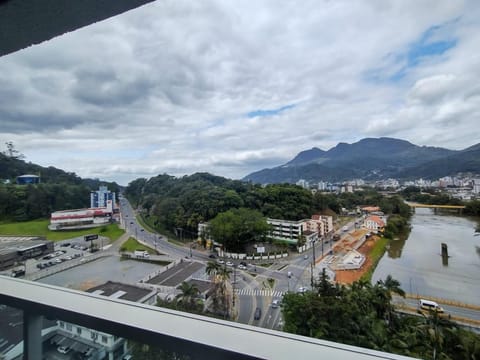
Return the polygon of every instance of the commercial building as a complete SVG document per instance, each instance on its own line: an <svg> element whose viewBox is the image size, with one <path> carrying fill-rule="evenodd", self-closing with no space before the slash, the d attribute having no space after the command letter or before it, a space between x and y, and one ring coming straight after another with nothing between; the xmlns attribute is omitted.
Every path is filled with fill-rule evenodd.
<svg viewBox="0 0 480 360"><path fill-rule="evenodd" d="M30 236L32 237L6 236L0 236L0 270L4 270L10 268L19 263L28 259L37 257L51 253L54 249L54 243L45 239L44 237Z"/></svg>
<svg viewBox="0 0 480 360"><path fill-rule="evenodd" d="M107 200L107 206L102 208L97 208L79 209L58 211L51 214L49 229L52 230L62 230L95 227L112 222L113 204L111 200Z"/></svg>

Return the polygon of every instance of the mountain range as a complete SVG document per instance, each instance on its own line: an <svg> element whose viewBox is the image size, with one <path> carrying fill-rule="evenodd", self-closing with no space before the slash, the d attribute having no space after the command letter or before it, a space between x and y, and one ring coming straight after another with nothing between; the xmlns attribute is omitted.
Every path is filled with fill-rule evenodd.
<svg viewBox="0 0 480 360"><path fill-rule="evenodd" d="M427 179L436 179L440 177L452 175L462 172L480 173L480 143L463 150L451 150L444 148L428 146L419 146L400 139L383 137L379 138L366 138L351 144L341 142L327 151L322 150L316 147L298 153L293 159L282 165L275 167L254 172L244 177L243 180L264 184L271 183L294 183L301 179L312 181L323 181L336 182L360 178L367 180L378 180L387 178L408 179L422 178Z"/></svg>

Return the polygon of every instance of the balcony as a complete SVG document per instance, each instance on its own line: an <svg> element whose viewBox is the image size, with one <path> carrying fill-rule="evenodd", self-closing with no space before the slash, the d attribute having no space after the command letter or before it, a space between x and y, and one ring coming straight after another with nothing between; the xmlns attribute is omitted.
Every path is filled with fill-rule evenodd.
<svg viewBox="0 0 480 360"><path fill-rule="evenodd" d="M108 298L97 295L19 279L0 276L0 303L23 310L23 352L26 359L42 359L42 324L43 318L63 321L146 344L154 345L163 349L186 355L193 359L290 359L295 356L304 359L340 359L344 360L381 359L408 359L406 357L275 331L171 310L122 300Z"/></svg>

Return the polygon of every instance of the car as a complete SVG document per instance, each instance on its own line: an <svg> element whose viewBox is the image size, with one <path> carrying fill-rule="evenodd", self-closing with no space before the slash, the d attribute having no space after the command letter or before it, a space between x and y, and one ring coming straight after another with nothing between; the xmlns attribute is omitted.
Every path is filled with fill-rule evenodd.
<svg viewBox="0 0 480 360"><path fill-rule="evenodd" d="M58 352L63 354L67 354L70 350L70 348L68 347L63 346L59 346L57 349Z"/></svg>
<svg viewBox="0 0 480 360"><path fill-rule="evenodd" d="M305 254L304 257L304 259L308 259L308 255Z"/></svg>
<svg viewBox="0 0 480 360"><path fill-rule="evenodd" d="M143 228L139 230L142 232L145 230Z"/></svg>
<svg viewBox="0 0 480 360"><path fill-rule="evenodd" d="M297 289L297 293L305 293L308 289L305 287L300 287Z"/></svg>
<svg viewBox="0 0 480 360"><path fill-rule="evenodd" d="M15 270L13 270L11 274L12 277L20 277L25 275L25 270L19 269Z"/></svg>
<svg viewBox="0 0 480 360"><path fill-rule="evenodd" d="M234 265L234 263L230 261L228 261L227 260L226 265L229 266L233 267Z"/></svg>
<svg viewBox="0 0 480 360"><path fill-rule="evenodd" d="M240 264L238 265L238 269L242 270L246 270L248 268L244 265Z"/></svg>
<svg viewBox="0 0 480 360"><path fill-rule="evenodd" d="M257 307L254 314L254 320L260 320L261 316L261 308Z"/></svg>
<svg viewBox="0 0 480 360"><path fill-rule="evenodd" d="M55 259L54 262L58 264L61 263L62 263L63 260L59 258Z"/></svg>
<svg viewBox="0 0 480 360"><path fill-rule="evenodd" d="M271 307L274 308L278 308L281 304L281 300L279 299L274 299L272 302Z"/></svg>
<svg viewBox="0 0 480 360"><path fill-rule="evenodd" d="M69 247L71 244L68 242L60 244L61 247Z"/></svg>
<svg viewBox="0 0 480 360"><path fill-rule="evenodd" d="M78 248L76 247L81 246L77 243L73 243L69 246L72 248Z"/></svg>
<svg viewBox="0 0 480 360"><path fill-rule="evenodd" d="M132 221L129 223L132 225L135 223Z"/></svg>
<svg viewBox="0 0 480 360"><path fill-rule="evenodd" d="M224 264L225 263L222 259L218 259L217 262L219 264Z"/></svg>
<svg viewBox="0 0 480 360"><path fill-rule="evenodd" d="M248 265L245 261L241 261L239 264L244 266L247 267Z"/></svg>
<svg viewBox="0 0 480 360"><path fill-rule="evenodd" d="M210 253L209 258L215 259L217 257L213 254L211 254Z"/></svg>
<svg viewBox="0 0 480 360"><path fill-rule="evenodd" d="M72 256L73 258L77 258L81 256L82 255L77 253Z"/></svg>

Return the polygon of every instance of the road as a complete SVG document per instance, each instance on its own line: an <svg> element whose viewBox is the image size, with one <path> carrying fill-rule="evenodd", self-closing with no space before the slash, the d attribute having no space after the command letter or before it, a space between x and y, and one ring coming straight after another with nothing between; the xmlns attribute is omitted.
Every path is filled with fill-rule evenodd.
<svg viewBox="0 0 480 360"><path fill-rule="evenodd" d="M273 308L271 304L273 300L282 298L283 294L290 291L295 292L302 288L311 289L312 266L320 258L331 251L334 244L332 240L334 234L339 234L342 240L350 232L355 229L355 220L346 224L347 231L340 230L327 236L324 242L318 242L315 247L303 254L292 255L287 259L283 259L266 268L251 263L247 270L235 269L235 306L238 322L273 329L279 329L283 323L280 308ZM122 221L125 226L128 236L132 236L154 248L158 251L175 259L188 258L205 263L212 260L208 254L191 248L179 246L168 241L166 237L149 231L138 224L134 210L126 199L121 198L121 211ZM446 305L442 305L447 313L457 317L473 319L480 321L480 311ZM254 320L254 312L257 307L261 309L262 317L258 320ZM265 285L269 278L274 279L274 288L272 289ZM404 300L409 307L416 307L416 300ZM319 267L313 267L314 277L318 277ZM233 262L238 266L239 260Z"/></svg>

